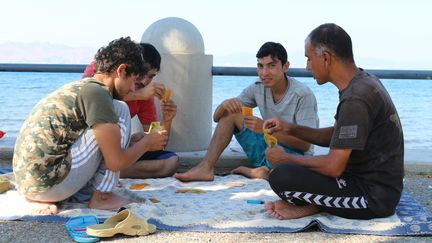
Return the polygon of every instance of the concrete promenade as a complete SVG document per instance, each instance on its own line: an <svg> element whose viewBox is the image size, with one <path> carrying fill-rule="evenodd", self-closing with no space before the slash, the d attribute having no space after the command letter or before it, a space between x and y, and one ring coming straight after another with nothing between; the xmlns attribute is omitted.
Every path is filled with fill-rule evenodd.
<svg viewBox="0 0 432 243"><path fill-rule="evenodd" d="M314 227L304 232L298 233L223 233L201 232L166 231L159 230L153 235L138 237L128 237L120 235L111 238L107 238L106 241L115 242L125 242L129 243L136 242L363 242L432 242L432 236L412 237L391 237L385 236L363 235L335 234L325 233ZM405 188L432 215L432 150L405 150L405 163L406 177L404 182ZM62 223L44 223L24 221L0 221L0 242L73 242L66 232ZM229 147L223 154L217 165L216 174L227 174L233 168L237 166L246 164L246 159L243 153L235 152L236 147ZM15 139L5 137L0 140L0 168L10 167ZM191 166L197 164L201 159L206 151L200 151L198 152L185 152L179 153L181 160L180 172L186 170ZM316 154L322 154L326 152L326 148L316 148ZM8 205L0 205L4 207Z"/></svg>

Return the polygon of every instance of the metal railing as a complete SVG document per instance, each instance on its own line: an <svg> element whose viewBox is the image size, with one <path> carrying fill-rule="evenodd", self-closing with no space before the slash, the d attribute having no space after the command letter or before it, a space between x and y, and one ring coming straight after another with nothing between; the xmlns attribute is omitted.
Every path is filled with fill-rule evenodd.
<svg viewBox="0 0 432 243"><path fill-rule="evenodd" d="M82 64L26 64L4 63L0 63L0 72L53 72L76 73L82 73L85 69L86 65ZM366 71L377 76L378 77L384 79L432 79L432 71L428 70L393 70L371 69L367 69ZM217 76L257 76L257 71L255 67L222 67L214 66L212 69L212 75ZM287 75L294 77L311 77L310 72L303 68L290 68Z"/></svg>
<svg viewBox="0 0 432 243"><path fill-rule="evenodd" d="M377 76L378 77L384 79L432 79L432 71L426 70L388 70L368 69L367 72ZM236 76L257 76L257 71L255 67L213 67L212 72L213 75ZM294 77L311 77L311 73L307 70L303 68L289 68L288 75Z"/></svg>

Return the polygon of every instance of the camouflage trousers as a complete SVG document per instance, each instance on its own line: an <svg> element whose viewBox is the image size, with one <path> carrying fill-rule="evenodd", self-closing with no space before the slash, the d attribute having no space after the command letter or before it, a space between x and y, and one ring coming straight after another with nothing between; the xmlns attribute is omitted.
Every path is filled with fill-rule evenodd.
<svg viewBox="0 0 432 243"><path fill-rule="evenodd" d="M73 202L83 202L89 200L93 191L108 192L112 191L119 181L120 172L113 172L107 169L104 162L102 154L95 139L92 128L88 128L76 142L71 146L72 163L71 170L62 182L54 186L45 192L33 196L28 199L44 202L56 202L68 199ZM121 132L121 144L122 148L127 148L130 140L131 132L131 121L128 106L123 101L113 100L114 107L115 111L119 118L118 124Z"/></svg>

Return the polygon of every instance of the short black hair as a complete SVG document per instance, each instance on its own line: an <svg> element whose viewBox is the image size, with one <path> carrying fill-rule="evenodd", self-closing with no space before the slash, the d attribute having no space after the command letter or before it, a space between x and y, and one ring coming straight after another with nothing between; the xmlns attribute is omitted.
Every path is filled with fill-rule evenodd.
<svg viewBox="0 0 432 243"><path fill-rule="evenodd" d="M281 62L283 66L287 61L288 56L286 50L280 43L270 42L266 42L261 46L256 55L257 58L262 58L270 55L273 59L274 57L278 58Z"/></svg>
<svg viewBox="0 0 432 243"><path fill-rule="evenodd" d="M140 44L143 49L143 57L145 61L149 63L151 69L155 68L158 72L160 69L161 59L161 55L153 45L149 43L140 43Z"/></svg>
<svg viewBox="0 0 432 243"><path fill-rule="evenodd" d="M318 56L321 56L323 51L327 51L344 61L354 62L351 38L345 30L339 26L333 23L327 23L319 26L312 31L308 36L306 40L310 42Z"/></svg>
<svg viewBox="0 0 432 243"><path fill-rule="evenodd" d="M130 37L122 37L112 41L106 46L99 49L95 55L95 63L94 68L95 72L110 73L114 70L121 64L126 64L126 75L129 76L134 74L139 76L137 77L142 80L149 69L149 64L145 62L142 52L142 47L137 43L131 40Z"/></svg>

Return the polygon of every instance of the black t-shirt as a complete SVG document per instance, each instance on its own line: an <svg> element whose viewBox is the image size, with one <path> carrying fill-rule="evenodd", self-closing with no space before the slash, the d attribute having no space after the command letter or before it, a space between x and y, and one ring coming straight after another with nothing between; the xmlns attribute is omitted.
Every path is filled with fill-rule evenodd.
<svg viewBox="0 0 432 243"><path fill-rule="evenodd" d="M340 100L335 117L336 121L335 128L330 145L331 148L348 148L352 149L345 172L356 178L365 192L369 207L378 215L385 216L393 214L396 206L399 202L403 186L404 164L404 144L402 128L396 109L388 93L380 81L374 76L360 70L345 89L340 92Z"/></svg>

